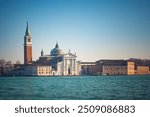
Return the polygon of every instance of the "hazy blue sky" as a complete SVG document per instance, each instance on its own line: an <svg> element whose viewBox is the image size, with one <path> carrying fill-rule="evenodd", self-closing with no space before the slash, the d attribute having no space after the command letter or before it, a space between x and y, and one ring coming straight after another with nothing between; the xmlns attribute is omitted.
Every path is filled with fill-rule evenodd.
<svg viewBox="0 0 150 117"><path fill-rule="evenodd" d="M70 49L72 53L77 52L78 60L87 61L95 61L101 59L126 59L132 57L141 58L145 58L150 59L150 0L0 0L0 58L14 61L19 60L23 62L23 49L24 37L26 25L26 21L29 21L29 26L32 38L33 48L33 61L39 58L41 49L43 49L45 54L49 54L51 49L54 48L56 41L58 41L60 47L65 53Z"/></svg>

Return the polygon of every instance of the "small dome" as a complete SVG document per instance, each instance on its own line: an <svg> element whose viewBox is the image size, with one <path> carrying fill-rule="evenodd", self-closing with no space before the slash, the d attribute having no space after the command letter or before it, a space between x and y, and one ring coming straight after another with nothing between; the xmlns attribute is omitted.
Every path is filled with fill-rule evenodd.
<svg viewBox="0 0 150 117"><path fill-rule="evenodd" d="M57 56L62 54L62 50L60 49L59 48L59 47L57 42L55 48L51 50L50 55L53 56Z"/></svg>

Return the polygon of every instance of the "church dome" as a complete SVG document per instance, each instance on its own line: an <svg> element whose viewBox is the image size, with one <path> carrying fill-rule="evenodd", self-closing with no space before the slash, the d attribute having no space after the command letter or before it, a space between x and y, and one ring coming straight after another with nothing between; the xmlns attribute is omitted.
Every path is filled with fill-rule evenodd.
<svg viewBox="0 0 150 117"><path fill-rule="evenodd" d="M59 47L57 42L55 48L51 50L50 55L53 56L57 56L62 54L62 51Z"/></svg>

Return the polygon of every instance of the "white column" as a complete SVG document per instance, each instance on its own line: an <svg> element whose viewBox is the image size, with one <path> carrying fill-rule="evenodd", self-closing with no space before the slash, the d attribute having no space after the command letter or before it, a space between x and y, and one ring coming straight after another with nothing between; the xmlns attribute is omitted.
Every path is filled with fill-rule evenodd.
<svg viewBox="0 0 150 117"><path fill-rule="evenodd" d="M68 71L67 62L67 57L65 60L65 75L67 75L67 69Z"/></svg>
<svg viewBox="0 0 150 117"><path fill-rule="evenodd" d="M64 75L64 56L62 59L61 71L62 73L60 74Z"/></svg>

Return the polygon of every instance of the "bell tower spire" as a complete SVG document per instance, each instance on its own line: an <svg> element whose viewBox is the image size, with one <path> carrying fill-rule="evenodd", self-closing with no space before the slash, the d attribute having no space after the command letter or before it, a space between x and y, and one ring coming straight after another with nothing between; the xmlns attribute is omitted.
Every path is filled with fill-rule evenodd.
<svg viewBox="0 0 150 117"><path fill-rule="evenodd" d="M24 64L31 64L32 62L32 42L31 37L28 26L28 21L27 23L26 30L24 38Z"/></svg>
<svg viewBox="0 0 150 117"><path fill-rule="evenodd" d="M28 26L28 21L25 23L27 23L25 35L27 36L31 35L30 34Z"/></svg>

